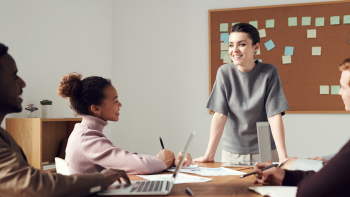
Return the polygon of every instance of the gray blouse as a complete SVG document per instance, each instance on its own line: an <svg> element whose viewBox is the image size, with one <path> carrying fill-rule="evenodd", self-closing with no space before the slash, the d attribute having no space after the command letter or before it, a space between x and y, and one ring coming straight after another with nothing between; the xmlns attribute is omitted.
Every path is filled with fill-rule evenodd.
<svg viewBox="0 0 350 197"><path fill-rule="evenodd" d="M240 72L234 63L225 64L218 69L216 79L206 107L216 112L224 114L228 117L225 126L223 134L223 149L229 152L240 154L252 154L259 153L256 125L256 122L267 121L267 118L280 113L283 115L285 111L290 108L283 92L282 86L277 69L273 64L267 64L256 61L256 66L250 72ZM272 150L276 149L275 143L271 134L271 146Z"/></svg>

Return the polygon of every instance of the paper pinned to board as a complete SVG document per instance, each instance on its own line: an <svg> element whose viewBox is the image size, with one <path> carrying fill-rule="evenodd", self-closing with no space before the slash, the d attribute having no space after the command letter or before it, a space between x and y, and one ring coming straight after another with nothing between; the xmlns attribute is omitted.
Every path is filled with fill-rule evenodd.
<svg viewBox="0 0 350 197"><path fill-rule="evenodd" d="M311 17L302 17L302 26L310 26L311 24Z"/></svg>
<svg viewBox="0 0 350 197"><path fill-rule="evenodd" d="M274 28L275 26L275 20L273 19L268 19L270 20L266 20L266 28Z"/></svg>
<svg viewBox="0 0 350 197"><path fill-rule="evenodd" d="M260 38L262 38L266 37L266 30L265 29L261 29L259 30L258 30Z"/></svg>
<svg viewBox="0 0 350 197"><path fill-rule="evenodd" d="M316 29L308 29L307 32L307 38L316 38Z"/></svg>
<svg viewBox="0 0 350 197"><path fill-rule="evenodd" d="M315 18L315 26L325 26L325 18L323 17L317 17L319 18Z"/></svg>
<svg viewBox="0 0 350 197"><path fill-rule="evenodd" d="M249 24L253 26L257 29L258 29L258 21L249 21Z"/></svg>
<svg viewBox="0 0 350 197"><path fill-rule="evenodd" d="M262 195L262 196L279 197L296 197L297 191L297 187L293 186L261 186L259 187L249 187L249 189L258 193Z"/></svg>
<svg viewBox="0 0 350 197"><path fill-rule="evenodd" d="M220 23L220 32L227 32L228 30L228 23Z"/></svg>
<svg viewBox="0 0 350 197"><path fill-rule="evenodd" d="M340 16L331 16L330 19L330 25L340 25Z"/></svg>
<svg viewBox="0 0 350 197"><path fill-rule="evenodd" d="M288 20L288 26L297 26L297 17L289 17Z"/></svg>

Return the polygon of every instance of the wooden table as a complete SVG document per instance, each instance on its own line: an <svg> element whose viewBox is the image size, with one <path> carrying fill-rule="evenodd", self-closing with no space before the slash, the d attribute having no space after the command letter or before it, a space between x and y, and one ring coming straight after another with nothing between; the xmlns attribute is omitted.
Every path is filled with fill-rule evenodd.
<svg viewBox="0 0 350 197"><path fill-rule="evenodd" d="M180 196L189 197L189 195L185 192L185 188L188 187L192 190L195 196L223 196L221 197L229 196L260 197L262 196L249 190L248 191L248 187L253 186L258 186L253 184L254 179L255 181L255 176L250 176L240 179L238 174L237 176L230 175L228 176L215 176L211 177L205 176L208 178L212 178L213 180L208 182L196 183L175 184L172 189L170 194L167 196ZM221 167L223 163L221 162L217 162L213 163L199 163L199 167L207 167L214 168ZM134 181L139 180L145 180L135 175L129 175L130 180ZM254 171L251 169L247 169L245 170L241 170L242 172L246 172L248 173ZM195 174L189 174L191 175L200 176ZM237 168L230 168L233 169L239 169ZM169 172L162 172L165 173L171 173Z"/></svg>

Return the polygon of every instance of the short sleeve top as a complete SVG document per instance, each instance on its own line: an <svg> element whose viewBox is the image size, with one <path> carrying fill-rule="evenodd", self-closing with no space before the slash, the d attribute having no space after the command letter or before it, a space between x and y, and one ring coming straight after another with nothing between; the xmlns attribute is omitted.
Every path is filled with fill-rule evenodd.
<svg viewBox="0 0 350 197"><path fill-rule="evenodd" d="M252 154L259 153L257 135L256 122L260 122L267 121L267 118L280 113L284 115L285 111L289 109L289 105L283 92L282 84L279 77L277 69L274 65L263 63L256 61L256 65L250 72L241 72L234 63L225 64L218 69L216 79L206 107L216 112L224 114L228 117L224 128L223 137L223 149L226 151L239 154ZM272 150L276 148L272 135L271 136L271 146Z"/></svg>

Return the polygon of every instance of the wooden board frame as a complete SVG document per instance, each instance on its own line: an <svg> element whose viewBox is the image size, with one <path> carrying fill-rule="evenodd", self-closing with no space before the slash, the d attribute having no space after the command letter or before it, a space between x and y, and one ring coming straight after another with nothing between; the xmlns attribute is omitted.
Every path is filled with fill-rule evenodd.
<svg viewBox="0 0 350 197"><path fill-rule="evenodd" d="M330 2L324 2L310 3L296 4L276 5L270 6L248 7L241 8L221 9L209 10L208 13L209 53L209 95L210 95L215 79L217 69L224 63L218 66L213 64L213 55L215 50L211 47L214 43L219 45L220 41L218 42L213 39L213 30L215 34L225 33L219 31L219 27L218 23L213 24L213 15L224 12L240 11L240 12L244 11L248 12L254 10L254 12L258 12L258 10L268 9L272 9L276 10L281 9L299 9L295 7L303 7L308 6L314 9L318 7L333 6L339 6L342 4L346 4L349 8L350 4L350 1L334 1ZM325 100L335 106L332 108L322 109L318 110L319 108L311 110L309 109L297 108L300 110L294 110L293 99L289 98L291 94L286 91L286 82L284 82L283 75L280 71L281 70L280 65L276 65L273 61L271 62L263 61L274 64L278 69L280 73L281 79L287 99L290 104L291 109L285 113L350 113L344 110L344 105L340 96L332 95L325 95L331 98ZM343 24L343 15L350 15L350 11L344 12L336 10L329 14L323 12L316 16L311 13L305 13L305 16L311 16L311 26L301 26L301 17L304 15L296 14L295 15L298 19L298 26L308 29L316 29L320 32L322 28L326 31L332 28L329 24L329 15L340 16L341 20L341 24L337 28L340 26L347 26L343 28L349 29L346 40L349 44L350 30L350 25L346 24ZM321 85L339 85L340 71L337 70L337 66L346 58L350 56L341 56L341 53L338 58L333 58L332 64L334 69L332 79L332 83L326 84L318 84ZM325 17L325 27L315 27L314 23L315 17ZM265 29L265 18L261 19L256 18L258 21L259 25L258 29ZM222 23L240 22L244 22L248 23L253 18L241 21L239 20L231 21L223 20ZM261 48L264 47L263 43L267 41L262 38L261 43ZM279 28L276 25L278 25L275 17L275 28ZM213 114L213 111L209 110L209 114ZM282 16L286 18L293 16ZM274 39L274 37L270 37L269 39ZM262 59L257 56L256 59ZM324 101L315 101L319 103ZM340 54L336 52L335 55ZM293 62L293 55L292 57L292 64ZM310 57L313 57L310 53ZM281 54L280 59L283 54ZM334 82L336 78L336 83Z"/></svg>

